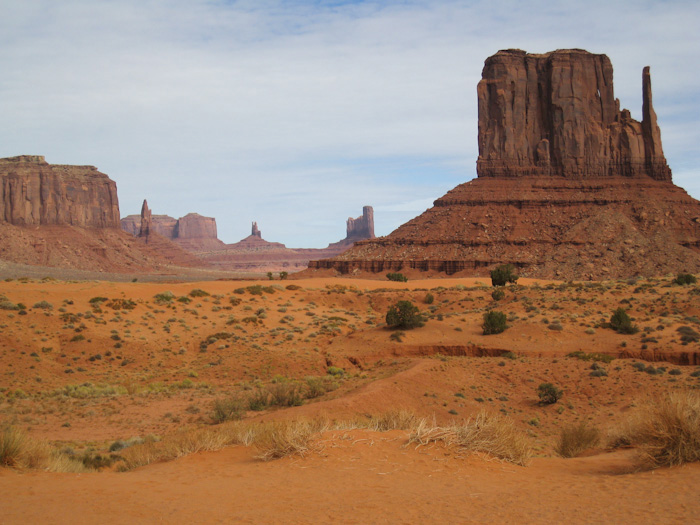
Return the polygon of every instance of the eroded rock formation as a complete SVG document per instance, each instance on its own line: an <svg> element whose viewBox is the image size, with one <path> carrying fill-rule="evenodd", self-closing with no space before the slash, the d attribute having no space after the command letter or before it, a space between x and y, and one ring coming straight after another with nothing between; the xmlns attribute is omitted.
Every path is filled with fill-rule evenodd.
<svg viewBox="0 0 700 525"><path fill-rule="evenodd" d="M0 220L18 226L41 225L69 225L87 228L119 228L119 207L115 182L92 166L51 165L46 162L43 156L24 155L15 157L0 159Z"/></svg>
<svg viewBox="0 0 700 525"><path fill-rule="evenodd" d="M373 208L370 206L363 206L363 215L357 218L348 218L346 230L346 240L362 240L375 238L374 229L374 219Z"/></svg>
<svg viewBox="0 0 700 525"><path fill-rule="evenodd" d="M139 232L138 237L148 237L150 233L152 219L152 215L151 211L148 207L147 200L144 200L141 211L141 216Z"/></svg>
<svg viewBox="0 0 700 525"><path fill-rule="evenodd" d="M335 258L310 262L309 269L331 269L342 273L420 270L467 275L487 275L490 268L503 263L516 263L523 275L568 279L594 279L700 271L700 203L671 182L671 172L664 157L652 101L649 68L643 69L643 122L632 120L628 110L620 110L613 93L612 68L608 57L579 50L566 50L533 56L519 50L501 51L486 60L479 86L479 155L476 179L459 186L434 202L434 206L387 236L355 243L354 247Z"/></svg>
<svg viewBox="0 0 700 525"><path fill-rule="evenodd" d="M143 227L147 227L149 233L153 232L179 244L184 248L191 251L216 249L221 247L225 244L217 238L217 228L215 218L205 217L195 213L190 213L183 217L176 219L167 215L151 215L151 211L147 206L145 199L141 215L129 215L121 220L121 229L136 236L143 236Z"/></svg>
<svg viewBox="0 0 700 525"><path fill-rule="evenodd" d="M547 176L552 175L575 179L605 177L634 177L647 176L656 180L671 181L671 173L663 154L660 133L652 103L651 84L648 66L643 70L643 119L641 123L631 118L629 110L620 110L619 100L614 97L612 64L607 56L574 49L541 54L528 54L520 50L500 51L487 59L477 88L479 116L479 157L477 163L477 176L513 177L530 175Z"/></svg>

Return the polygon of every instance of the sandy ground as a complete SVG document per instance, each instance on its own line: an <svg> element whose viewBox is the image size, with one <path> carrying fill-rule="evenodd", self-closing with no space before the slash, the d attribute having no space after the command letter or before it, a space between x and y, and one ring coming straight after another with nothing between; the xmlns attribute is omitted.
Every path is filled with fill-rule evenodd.
<svg viewBox="0 0 700 525"><path fill-rule="evenodd" d="M407 283L357 279L317 278L291 281L220 281L177 283L29 280L0 282L0 292L9 302L27 304L26 316L15 310L0 310L0 424L12 424L60 448L101 452L117 439L151 435L164 436L183 427L210 427L213 400L232 395L243 396L280 380L303 382L310 375L334 383L328 393L296 407L245 413L248 421L309 418L322 414L337 420L403 408L442 424L468 418L483 409L508 416L527 435L537 457L527 468L479 456L462 456L454 448L406 446L407 432L332 431L316 437L311 454L264 463L255 459L253 449L238 446L130 471L66 474L0 469L0 523L247 522L338 523L394 522L607 523L631 520L636 523L690 523L700 510L694 488L700 479L699 465L633 473L631 450L565 460L555 456L554 447L562 426L583 421L611 433L646 399L671 391L698 387L699 342L683 340L678 327L699 331L700 300L695 287L671 285L670 278L578 284L521 279L517 287L508 287L504 301L494 301L486 279L411 280ZM406 332L398 342L383 325L387 307L401 299L412 300L428 318L424 327ZM617 334L603 325L619 305L628 311L641 331L630 335ZM500 335L482 336L481 319L487 308L507 313L510 327ZM566 356L575 351L604 353L616 359L601 365L607 376L591 376L592 362ZM544 381L563 388L564 397L556 405L540 406L535 388ZM158 304L153 296L167 291L190 300ZM133 310L114 310L113 299L133 301ZM275 287L258 295L245 288L256 284ZM340 376L328 376L329 366L344 370ZM190 297L198 288L210 295ZM89 302L99 296L109 301ZM640 371L640 364L655 372Z"/></svg>

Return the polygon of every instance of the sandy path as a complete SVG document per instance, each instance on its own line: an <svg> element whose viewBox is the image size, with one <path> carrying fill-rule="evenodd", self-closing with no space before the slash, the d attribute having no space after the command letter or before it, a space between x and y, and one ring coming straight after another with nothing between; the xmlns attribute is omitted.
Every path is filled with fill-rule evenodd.
<svg viewBox="0 0 700 525"><path fill-rule="evenodd" d="M253 459L251 450L237 447L214 453L201 454L123 474L111 473L73 475L0 471L1 523L32 523L290 523L458 523L691 523L700 510L695 488L700 480L700 465L629 474L629 452L622 452L569 460L539 458L526 468L472 456L465 458L441 447L416 449L404 446L405 432L334 431L323 435L307 458L294 457L263 464Z"/></svg>

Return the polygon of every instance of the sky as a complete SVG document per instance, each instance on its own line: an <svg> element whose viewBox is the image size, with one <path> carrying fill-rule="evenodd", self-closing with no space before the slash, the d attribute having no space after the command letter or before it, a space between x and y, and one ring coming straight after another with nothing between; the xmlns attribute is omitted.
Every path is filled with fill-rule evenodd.
<svg viewBox="0 0 700 525"><path fill-rule="evenodd" d="M501 49L518 48L535 54L568 47L608 54L614 67L615 95L641 121L642 67L651 66L653 100L673 181L700 200L700 4L697 0L477 1L432 0L375 1L305 0L0 0L0 157L43 154L51 164L93 165L117 182L121 215L138 214L145 197L154 213L180 217L192 212L216 218L220 239L231 244L250 234L251 222L256 220L264 238L293 247L324 247L345 237L346 218L361 216L364 204L374 206L376 234L385 235L433 205L433 201L457 185L474 178L477 154L477 86L485 59Z"/></svg>

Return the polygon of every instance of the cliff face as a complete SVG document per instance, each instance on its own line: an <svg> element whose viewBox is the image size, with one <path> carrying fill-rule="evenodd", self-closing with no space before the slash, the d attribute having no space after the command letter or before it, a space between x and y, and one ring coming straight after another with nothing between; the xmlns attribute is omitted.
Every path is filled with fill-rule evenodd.
<svg viewBox="0 0 700 525"><path fill-rule="evenodd" d="M647 176L656 180L671 181L671 173L663 154L660 133L652 103L651 82L648 66L643 70L643 119L641 123L631 118L629 110L621 110L613 90L613 69L608 57L574 49L541 54L531 54L518 50L501 51L486 60L478 87L479 157L477 161L478 177L513 177L531 175L559 176L576 179L599 177L634 177Z"/></svg>
<svg viewBox="0 0 700 525"><path fill-rule="evenodd" d="M363 216L354 219L348 217L346 229L346 240L361 240L375 238L374 229L374 223L373 208L370 206L363 206Z"/></svg>
<svg viewBox="0 0 700 525"><path fill-rule="evenodd" d="M119 228L120 224L117 191L115 182L92 166L51 165L46 162L43 156L19 156L10 158L0 159L0 220L17 226L38 225L69 225L88 228Z"/></svg>
<svg viewBox="0 0 700 525"><path fill-rule="evenodd" d="M504 263L514 263L525 276L567 279L601 279L639 275L650 276L681 272L700 273L700 203L671 182L671 173L663 155L660 134L652 104L649 68L643 70L643 121L637 122L614 100L610 60L604 55L595 55L577 49L536 55L510 50L500 52L486 60L478 90L479 114L479 155L476 180L461 184L434 202L434 206L385 237L356 242L353 248L331 259L310 262L309 269L330 269L343 273L421 270L466 275L488 275L489 269Z"/></svg>
<svg viewBox="0 0 700 525"><path fill-rule="evenodd" d="M170 240L209 239L217 240L216 218L202 216L196 213L191 213L178 219L165 215L151 215L151 210L146 206L148 202L144 201L145 211L142 207L142 215L129 215L121 220L121 229L135 236L142 236L143 226L147 226L148 230L156 233Z"/></svg>

